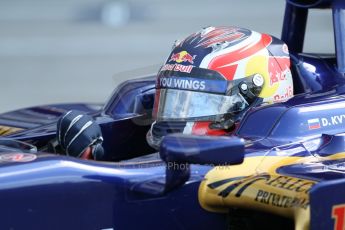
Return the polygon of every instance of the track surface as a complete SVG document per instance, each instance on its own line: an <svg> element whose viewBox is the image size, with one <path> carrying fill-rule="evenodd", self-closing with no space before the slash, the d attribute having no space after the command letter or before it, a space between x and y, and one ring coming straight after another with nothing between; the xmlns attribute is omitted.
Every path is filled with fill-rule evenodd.
<svg viewBox="0 0 345 230"><path fill-rule="evenodd" d="M235 25L274 35L280 37L285 4L283 0L265 0L255 1L251 0L187 1L180 0L172 1L149 0L120 2L81 0L61 0L57 1L35 0L5 0L0 2L0 112L12 110L23 107L52 103L73 102L104 102L118 84L130 75L113 75L119 72L162 63L168 54L174 40L181 38L208 25ZM332 26L330 12L312 12L305 49L309 51L326 52L332 52L333 48ZM124 25L110 27L100 19L102 14L110 10L116 11L120 9L120 13L129 13L130 17L127 22L123 17Z"/></svg>

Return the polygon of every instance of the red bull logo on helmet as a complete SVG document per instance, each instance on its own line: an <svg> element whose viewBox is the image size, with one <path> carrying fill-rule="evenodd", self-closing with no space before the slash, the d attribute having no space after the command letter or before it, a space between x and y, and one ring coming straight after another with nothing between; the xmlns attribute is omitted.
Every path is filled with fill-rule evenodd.
<svg viewBox="0 0 345 230"><path fill-rule="evenodd" d="M170 58L169 61L169 62L172 61L179 63L188 62L191 64L194 64L194 60L196 56L197 55L191 55L186 51L182 51L178 53L173 53Z"/></svg>

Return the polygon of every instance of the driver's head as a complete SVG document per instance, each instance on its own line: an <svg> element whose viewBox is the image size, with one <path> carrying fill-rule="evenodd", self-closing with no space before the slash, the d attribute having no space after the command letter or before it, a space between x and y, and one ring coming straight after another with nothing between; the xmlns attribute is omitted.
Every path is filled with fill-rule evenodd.
<svg viewBox="0 0 345 230"><path fill-rule="evenodd" d="M163 136L177 132L200 135L221 135L229 132L242 116L245 111L252 106L264 103L274 103L289 99L293 94L293 86L290 68L290 60L287 46L280 40L272 36L237 27L207 27L189 36L182 41L175 42L172 51L158 73L156 84L156 92L153 116L155 120L147 136L148 141L152 147L158 147Z"/></svg>

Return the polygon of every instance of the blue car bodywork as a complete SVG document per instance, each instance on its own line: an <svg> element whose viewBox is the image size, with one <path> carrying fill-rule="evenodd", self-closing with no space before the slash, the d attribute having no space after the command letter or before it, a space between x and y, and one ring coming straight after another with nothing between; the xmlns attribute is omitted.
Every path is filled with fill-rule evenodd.
<svg viewBox="0 0 345 230"><path fill-rule="evenodd" d="M105 105L70 104L52 105L28 108L6 113L0 115L0 132L3 137L0 141L0 229L186 229L218 229L254 227L259 223L268 228L275 220L295 229L334 229L343 228L345 217L345 124L345 2L340 0L323 0L307 1L287 0L282 38L290 48L295 90L295 96L287 102L253 108L247 112L234 134L226 137L206 137L174 135L165 138L158 154L146 144L146 135L152 121L150 116L154 101L155 75L137 80L126 81L117 88ZM57 118L70 109L76 109L91 114L100 125L104 137L105 161L89 161L45 152L48 142L55 138ZM302 53L308 10L314 8L332 8L336 49L335 55L308 54ZM271 217L270 221L254 217L267 214ZM250 220L254 225L240 225Z"/></svg>

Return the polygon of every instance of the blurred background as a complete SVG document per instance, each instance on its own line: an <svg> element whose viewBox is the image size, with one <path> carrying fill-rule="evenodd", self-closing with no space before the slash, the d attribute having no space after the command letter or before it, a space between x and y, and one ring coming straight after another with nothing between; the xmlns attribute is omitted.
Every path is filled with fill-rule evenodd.
<svg viewBox="0 0 345 230"><path fill-rule="evenodd" d="M262 0L258 1L248 0L187 1L181 0L170 1L158 0L125 1L109 0L0 0L0 112L36 105L42 105L50 103L83 102L102 103L109 97L116 85L128 78L128 74L122 75L117 73L125 71L163 63L170 51L172 44L176 39L180 39L206 26L235 25L280 37L285 5L285 0ZM305 51L329 53L334 51L331 14L329 11L313 11L308 22Z"/></svg>

